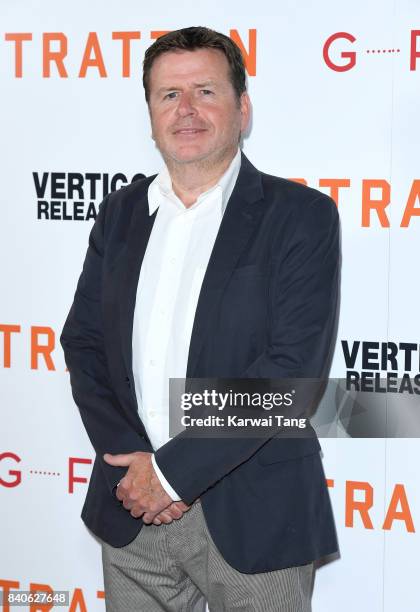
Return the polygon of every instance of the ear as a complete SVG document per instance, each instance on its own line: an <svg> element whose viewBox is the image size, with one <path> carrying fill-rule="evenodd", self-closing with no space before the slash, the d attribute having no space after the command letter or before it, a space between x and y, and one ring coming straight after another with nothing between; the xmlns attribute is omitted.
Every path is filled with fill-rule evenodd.
<svg viewBox="0 0 420 612"><path fill-rule="evenodd" d="M153 126L153 122L152 115L151 111L150 104L148 104L148 108L149 116L151 127L151 139L155 141L154 131Z"/></svg>
<svg viewBox="0 0 420 612"><path fill-rule="evenodd" d="M249 96L246 91L241 94L240 102L241 120L241 133L245 132L248 126L250 120L251 110L251 104Z"/></svg>

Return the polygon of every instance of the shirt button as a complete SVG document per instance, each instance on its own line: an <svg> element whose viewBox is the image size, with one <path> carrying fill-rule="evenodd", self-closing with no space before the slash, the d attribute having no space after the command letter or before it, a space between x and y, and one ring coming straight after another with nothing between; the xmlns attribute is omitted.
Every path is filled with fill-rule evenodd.
<svg viewBox="0 0 420 612"><path fill-rule="evenodd" d="M150 411L148 413L149 417L154 418L156 416L156 412L152 410L148 410Z"/></svg>
<svg viewBox="0 0 420 612"><path fill-rule="evenodd" d="M156 361L152 359L149 361L150 366L152 366L152 367L156 365Z"/></svg>

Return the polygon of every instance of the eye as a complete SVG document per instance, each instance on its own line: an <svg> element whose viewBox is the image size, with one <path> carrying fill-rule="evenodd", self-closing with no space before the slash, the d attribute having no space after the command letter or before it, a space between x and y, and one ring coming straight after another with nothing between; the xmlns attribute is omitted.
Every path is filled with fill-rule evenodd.
<svg viewBox="0 0 420 612"><path fill-rule="evenodd" d="M213 94L213 92L211 90L207 89L202 89L201 91L205 96Z"/></svg>
<svg viewBox="0 0 420 612"><path fill-rule="evenodd" d="M170 92L164 96L164 99L174 99L176 97L177 93L178 92L172 91L174 92Z"/></svg>

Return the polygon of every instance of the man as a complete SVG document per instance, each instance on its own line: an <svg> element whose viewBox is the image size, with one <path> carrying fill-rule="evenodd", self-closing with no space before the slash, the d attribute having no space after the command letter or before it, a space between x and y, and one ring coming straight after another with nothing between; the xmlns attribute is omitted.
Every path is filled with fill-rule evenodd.
<svg viewBox="0 0 420 612"><path fill-rule="evenodd" d="M338 550L332 514L316 438L285 439L168 437L168 379L172 377L241 378L305 378L325 376L334 326L338 287L338 216L333 200L313 189L257 171L238 148L250 120L250 106L241 52L229 38L204 27L175 31L159 38L145 53L143 80L155 142L166 164L160 175L140 180L105 197L89 239L89 247L72 306L61 336L74 397L97 455L82 515L87 526L102 540L107 611L191 611L207 601L211 611L222 610L308 612L314 560ZM269 138L276 135L276 126L270 126Z"/></svg>

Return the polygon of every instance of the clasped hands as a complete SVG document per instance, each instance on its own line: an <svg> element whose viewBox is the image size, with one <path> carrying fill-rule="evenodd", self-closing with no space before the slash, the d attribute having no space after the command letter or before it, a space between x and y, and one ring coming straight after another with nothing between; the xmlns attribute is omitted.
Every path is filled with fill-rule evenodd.
<svg viewBox="0 0 420 612"><path fill-rule="evenodd" d="M116 492L116 496L123 504L124 508L128 510L133 517L137 518L142 517L143 523L159 525L163 522L167 524L181 517L190 507L182 501L173 501L163 488L156 474L151 461L152 453L138 451L133 453L113 455L109 453L104 454L103 460L111 466L128 467L128 471L119 483Z"/></svg>

